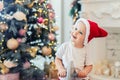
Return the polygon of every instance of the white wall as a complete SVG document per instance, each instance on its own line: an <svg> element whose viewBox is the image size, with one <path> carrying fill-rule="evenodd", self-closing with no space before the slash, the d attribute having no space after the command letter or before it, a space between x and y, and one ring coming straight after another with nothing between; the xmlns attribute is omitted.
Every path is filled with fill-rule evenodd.
<svg viewBox="0 0 120 80"><path fill-rule="evenodd" d="M72 19L69 15L70 7L70 5L73 0L50 0L51 4L52 4L56 14L56 20L58 21L56 21L59 27L59 32L58 30L59 35L59 38L58 39L60 43L64 43L62 42L67 41L70 39L70 34L69 36L71 25L72 27Z"/></svg>
<svg viewBox="0 0 120 80"><path fill-rule="evenodd" d="M55 11L55 17L57 26L58 24L59 30L57 31L58 35L57 38L59 43L61 43L63 38L62 37L63 34L61 34L62 32L62 0L50 0L50 2L52 5L52 6Z"/></svg>
<svg viewBox="0 0 120 80"><path fill-rule="evenodd" d="M62 13L63 17L62 15L63 19L63 22L62 20L63 26L62 24L63 30L63 35L64 33L63 37L63 41L68 41L70 38L70 32L72 24L72 19L69 15L69 12L71 8L70 9L71 2L74 0L63 0L62 8L63 10L62 9L63 12Z"/></svg>

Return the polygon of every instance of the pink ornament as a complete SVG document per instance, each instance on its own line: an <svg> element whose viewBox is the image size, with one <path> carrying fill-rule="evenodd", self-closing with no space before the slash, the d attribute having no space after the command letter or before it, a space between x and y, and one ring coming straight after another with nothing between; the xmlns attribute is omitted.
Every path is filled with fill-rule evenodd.
<svg viewBox="0 0 120 80"><path fill-rule="evenodd" d="M42 3L46 0L39 0L40 3Z"/></svg>
<svg viewBox="0 0 120 80"><path fill-rule="evenodd" d="M55 35L53 33L49 33L48 36L49 40L53 41L54 39L55 41Z"/></svg>
<svg viewBox="0 0 120 80"><path fill-rule="evenodd" d="M22 39L21 38L17 38L17 40L20 44L22 41Z"/></svg>
<svg viewBox="0 0 120 80"><path fill-rule="evenodd" d="M26 61L23 65L24 68L26 69L30 68L30 62Z"/></svg>
<svg viewBox="0 0 120 80"><path fill-rule="evenodd" d="M52 21L55 17L55 13L53 12L49 12L49 17Z"/></svg>
<svg viewBox="0 0 120 80"><path fill-rule="evenodd" d="M44 21L45 20L41 17L40 16L37 20L38 23L43 23Z"/></svg>
<svg viewBox="0 0 120 80"><path fill-rule="evenodd" d="M48 2L47 7L48 9L52 9L52 5L49 3Z"/></svg>
<svg viewBox="0 0 120 80"><path fill-rule="evenodd" d="M21 36L25 36L26 32L26 30L25 29L21 29L20 31L19 29L19 33Z"/></svg>

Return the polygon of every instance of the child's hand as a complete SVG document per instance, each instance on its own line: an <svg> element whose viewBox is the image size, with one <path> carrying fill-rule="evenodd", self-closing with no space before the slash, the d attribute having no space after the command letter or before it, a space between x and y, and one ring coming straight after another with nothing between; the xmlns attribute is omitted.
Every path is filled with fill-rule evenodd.
<svg viewBox="0 0 120 80"><path fill-rule="evenodd" d="M83 78L85 78L87 76L85 72L81 71L79 72L78 73L78 77Z"/></svg>
<svg viewBox="0 0 120 80"><path fill-rule="evenodd" d="M83 70L81 70L77 68L75 70L78 75L78 77L83 78L85 78L89 73L92 69L93 66L92 65L89 65L85 66Z"/></svg>
<svg viewBox="0 0 120 80"><path fill-rule="evenodd" d="M65 69L63 68L62 68L58 70L58 76L61 77L66 77L66 73L67 73Z"/></svg>
<svg viewBox="0 0 120 80"><path fill-rule="evenodd" d="M84 71L79 70L81 69L76 68L75 70L78 76L79 77L81 78L85 78L87 76Z"/></svg>

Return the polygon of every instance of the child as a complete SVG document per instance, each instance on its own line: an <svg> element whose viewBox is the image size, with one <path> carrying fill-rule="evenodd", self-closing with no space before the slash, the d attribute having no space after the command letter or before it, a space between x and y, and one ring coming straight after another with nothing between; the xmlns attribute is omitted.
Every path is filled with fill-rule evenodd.
<svg viewBox="0 0 120 80"><path fill-rule="evenodd" d="M101 28L99 27L98 27L97 23L93 22L94 21L87 20L83 18L79 18L81 19L78 19L72 29L71 34L71 41L63 43L60 47L56 53L55 63L58 70L58 74L60 78L60 80L72 80L71 76L75 77L79 77L76 79L81 80L86 80L88 75L91 71L93 66L90 54L89 53L86 46L89 41L96 37L103 37L107 36L107 32ZM76 76L74 75L77 74Z"/></svg>

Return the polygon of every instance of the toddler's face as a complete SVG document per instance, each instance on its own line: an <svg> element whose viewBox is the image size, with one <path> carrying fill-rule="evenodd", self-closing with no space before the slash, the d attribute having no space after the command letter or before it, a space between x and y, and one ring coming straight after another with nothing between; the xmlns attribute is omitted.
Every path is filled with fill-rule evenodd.
<svg viewBox="0 0 120 80"><path fill-rule="evenodd" d="M85 23L79 22L78 24L73 26L71 32L71 39L74 44L76 44L83 45L84 43L85 36L86 32L86 28L84 24Z"/></svg>

